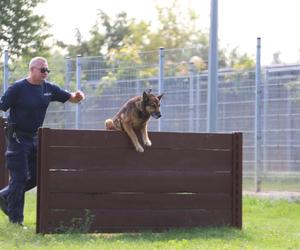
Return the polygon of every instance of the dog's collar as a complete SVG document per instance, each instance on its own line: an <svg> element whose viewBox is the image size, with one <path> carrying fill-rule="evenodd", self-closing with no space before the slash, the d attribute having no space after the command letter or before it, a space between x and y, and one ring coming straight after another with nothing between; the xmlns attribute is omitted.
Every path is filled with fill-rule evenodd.
<svg viewBox="0 0 300 250"><path fill-rule="evenodd" d="M145 111L145 107L146 105L144 101L143 100L141 107L142 105L142 110L138 109L138 117L144 119L144 118L148 118L151 116Z"/></svg>
<svg viewBox="0 0 300 250"><path fill-rule="evenodd" d="M138 117L141 118L149 118L150 116L150 115L143 111L139 110L138 111Z"/></svg>

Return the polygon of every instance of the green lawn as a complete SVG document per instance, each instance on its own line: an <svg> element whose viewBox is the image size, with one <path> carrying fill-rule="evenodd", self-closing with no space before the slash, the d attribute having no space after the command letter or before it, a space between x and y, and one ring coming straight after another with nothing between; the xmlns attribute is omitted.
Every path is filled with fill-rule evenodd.
<svg viewBox="0 0 300 250"><path fill-rule="evenodd" d="M156 233L146 232L140 233L108 234L82 234L40 235L35 234L35 210L36 202L35 193L32 192L26 195L26 204L25 223L29 229L24 230L7 222L7 219L1 212L0 217L0 249L6 250L15 249L29 250L36 249L52 249L59 250L66 249L70 250L77 249L103 249L107 250L126 249L130 250L141 249L177 249L231 249L300 249L300 202L291 202L280 200L257 199L249 197L244 197L243 202L243 230L239 230L227 228L193 229L188 229L172 230L161 233Z"/></svg>

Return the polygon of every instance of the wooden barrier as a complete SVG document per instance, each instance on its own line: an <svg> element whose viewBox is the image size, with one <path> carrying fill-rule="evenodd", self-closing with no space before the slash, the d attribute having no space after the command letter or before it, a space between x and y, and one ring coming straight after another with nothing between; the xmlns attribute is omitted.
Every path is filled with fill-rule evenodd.
<svg viewBox="0 0 300 250"><path fill-rule="evenodd" d="M136 153L129 139L124 133L109 131L79 130L63 130L43 128L39 130L39 138L37 224L37 233L53 233L62 231L70 227L81 225L86 232L117 232L147 230L161 231L161 230L181 227L224 226L242 227L242 133L223 134L176 133L154 132L148 134L154 146L145 149L145 153Z"/></svg>
<svg viewBox="0 0 300 250"><path fill-rule="evenodd" d="M1 117L0 118L0 189L1 189L7 185L8 181L8 171L5 166L5 154L6 146L4 132L4 125L5 119Z"/></svg>

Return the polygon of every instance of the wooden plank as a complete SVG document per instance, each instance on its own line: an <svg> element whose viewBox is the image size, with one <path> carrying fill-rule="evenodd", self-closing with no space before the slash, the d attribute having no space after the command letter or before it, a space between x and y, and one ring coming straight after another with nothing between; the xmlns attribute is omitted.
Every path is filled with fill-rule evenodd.
<svg viewBox="0 0 300 250"><path fill-rule="evenodd" d="M49 220L46 230L43 232L55 232L58 228L69 227L75 220L81 227L87 219L91 217L92 221L88 232L112 232L144 230L159 230L182 227L215 226L231 226L231 215L229 211L225 210L212 210L192 209L188 210L184 209L180 210L121 210L90 210L88 216L85 216L86 211L82 210L50 210L48 215L51 220Z"/></svg>
<svg viewBox="0 0 300 250"><path fill-rule="evenodd" d="M49 192L48 184L48 173L49 171L47 163L48 161L47 154L48 144L48 137L49 129L39 129L38 133L39 139L38 151L37 182L37 219L36 232L38 233L42 232L46 230L48 225L48 220L52 218L47 217L49 206L49 200L48 196Z"/></svg>
<svg viewBox="0 0 300 250"><path fill-rule="evenodd" d="M122 208L123 210L136 209L196 209L230 210L232 205L230 195L220 194L199 194L191 193L169 194L165 194L123 193L106 194L88 193L49 193L49 208L52 209L118 209Z"/></svg>
<svg viewBox="0 0 300 250"><path fill-rule="evenodd" d="M232 176L232 191L233 189L232 196L232 225L238 228L242 228L242 160L243 162L242 155L242 133L237 133L233 134L233 151L232 149L233 155Z"/></svg>
<svg viewBox="0 0 300 250"><path fill-rule="evenodd" d="M231 175L227 173L211 174L201 173L193 171L132 171L127 170L123 171L71 171L49 172L49 182L47 187L49 192L105 192L134 192L157 193L197 192L206 193L228 193L232 191L231 179Z"/></svg>
<svg viewBox="0 0 300 250"><path fill-rule="evenodd" d="M139 169L160 170L172 170L176 169L181 170L207 171L211 172L217 171L231 171L232 159L232 152L228 150L209 150L197 149L193 150L187 149L176 150L172 149L162 150L150 148L143 153L138 153L134 150L129 148L117 149L106 148L101 149L97 148L81 147L50 147L48 150L48 156L50 169L65 169L69 168L74 169L84 169L88 170L107 169L105 170L114 169L115 171L128 169L129 170Z"/></svg>
<svg viewBox="0 0 300 250"><path fill-rule="evenodd" d="M85 147L85 146L101 148L133 148L131 141L124 132L99 130L67 130L51 129L49 136L49 145L56 146L78 146ZM172 148L174 149L178 148L193 149L197 148L216 149L230 149L232 145L231 138L231 134L186 133L164 132L165 133L157 132L149 132L149 136L154 147L159 149L166 148Z"/></svg>

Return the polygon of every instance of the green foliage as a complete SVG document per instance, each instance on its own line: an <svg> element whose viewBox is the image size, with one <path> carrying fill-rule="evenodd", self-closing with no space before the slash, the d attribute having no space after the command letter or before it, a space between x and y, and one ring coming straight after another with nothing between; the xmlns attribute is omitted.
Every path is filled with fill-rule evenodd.
<svg viewBox="0 0 300 250"><path fill-rule="evenodd" d="M205 60L207 60L208 42L208 34L196 28L196 23L200 17L196 15L196 12L190 9L187 10L187 13L183 11L178 4L178 0L174 0L170 7L161 7L157 4L156 8L158 16L159 25L158 30L153 32L149 34L149 43L144 46L143 50L151 50L163 47L167 49L180 48L192 47L197 45L202 47L202 51L200 56Z"/></svg>
<svg viewBox="0 0 300 250"><path fill-rule="evenodd" d="M88 233L94 220L94 216L95 217L88 209L85 209L85 213L83 217L84 218L73 218L70 225L68 226L66 226L62 224L60 226L56 231L59 233L67 233L71 234L78 233L76 234L83 233Z"/></svg>
<svg viewBox="0 0 300 250"><path fill-rule="evenodd" d="M143 21L138 22L134 19L128 18L126 13L122 12L116 15L114 20L101 10L99 11L97 21L90 31L91 39L84 41L78 29L76 35L77 45L67 45L60 42L61 47L67 48L69 56L74 57L79 54L85 56L99 56L110 61L112 64L112 55L115 60L120 60L120 64L134 65L137 67L145 63L139 56L138 51L157 51L161 46L168 50L172 49L197 47L197 53L193 54L169 54L167 64L171 65L180 63L182 61L188 61L194 57L198 57L202 61L201 65L197 70L202 70L207 68L208 55L209 45L208 34L197 28L197 24L199 17L194 10L189 9L183 12L178 3L178 0L174 0L170 6L166 7L156 6L158 22L158 29L153 31L150 23ZM228 52L224 49L219 49L219 67L232 67L240 69L248 69L254 67L254 60L246 54L240 54L236 48ZM153 53L147 57L148 62L157 62L157 54ZM150 75L152 71L143 70L142 75ZM125 76L124 72L117 72L117 79L121 75ZM124 52L129 53L126 57Z"/></svg>
<svg viewBox="0 0 300 250"><path fill-rule="evenodd" d="M107 57L108 61L108 66L114 70L114 77L117 79L123 79L121 80L132 79L141 78L153 76L156 71L157 74L157 69L142 67L145 63L141 57L137 46L127 44L118 50L111 50ZM134 64L134 68L132 67Z"/></svg>
<svg viewBox="0 0 300 250"><path fill-rule="evenodd" d="M59 47L67 48L68 52L68 56L73 57L78 55L87 56L99 56L107 54L111 49L120 49L124 44L126 36L130 33L129 28L131 21L127 19L127 14L124 12L117 14L116 19L112 20L107 14L100 10L98 14L98 18L96 22L93 26L90 31L91 38L87 41L83 40L81 33L79 29L77 29L76 34L77 45L67 45L62 42L58 42Z"/></svg>
<svg viewBox="0 0 300 250"><path fill-rule="evenodd" d="M50 37L50 34L46 32L49 26L45 21L43 16L35 15L33 13L33 9L40 3L45 0L2 0L0 3L1 14L0 17L0 43L1 47L8 47L11 55L18 57L22 55L31 57L33 56L40 55L47 51L48 47L44 43L46 39Z"/></svg>
<svg viewBox="0 0 300 250"><path fill-rule="evenodd" d="M150 23L129 18L123 11L112 18L100 10L95 24L90 28L90 40L84 40L78 28L75 35L77 43L73 45L65 44L60 41L56 42L59 48L67 49L69 57L74 58L78 55L86 56L96 56L105 63L101 64L102 69L107 68L107 74L99 72L95 77L107 84L113 84L113 79L133 79L146 78L158 74L158 68L153 66L158 64L158 48L163 47L169 51L165 63L165 75L178 75L187 74L191 69L191 62L195 68L191 70L201 71L207 69L208 51L208 34L198 29L196 24L200 18L195 11L190 9L183 11L178 4L178 0L174 0L172 4L167 7L156 6L159 26L157 30L153 30ZM49 26L41 16L33 15L32 9L45 0L7 0L0 2L2 12L0 18L0 42L3 46L9 44L11 50L10 54L14 60L10 60L10 83L26 75L28 70L27 65L31 58L38 55L48 58L49 65L52 70L49 79L63 87L65 63L61 52L53 52L49 55L49 50L44 44L44 40L50 36L46 33ZM235 49L228 52L223 49L219 49L219 66L246 69L253 67L255 61L246 54L241 54ZM197 50L182 49L182 53L172 53L174 49L197 47ZM81 80L90 81L90 77L87 72L83 72ZM147 58L139 52L153 51L155 53L147 53ZM97 93L103 93L104 84L98 89ZM75 82L69 83L74 91ZM86 69L94 66L85 64Z"/></svg>
<svg viewBox="0 0 300 250"><path fill-rule="evenodd" d="M52 83L53 82L61 87L64 87L65 75L65 67L66 61L59 51L54 51L51 56L49 56L48 60L48 64L51 71L51 72L49 75L49 79Z"/></svg>
<svg viewBox="0 0 300 250"><path fill-rule="evenodd" d="M254 69L255 65L255 62L253 58L251 58L245 53L241 55L237 48L235 48L229 52L228 61L228 66L229 66L235 69Z"/></svg>

